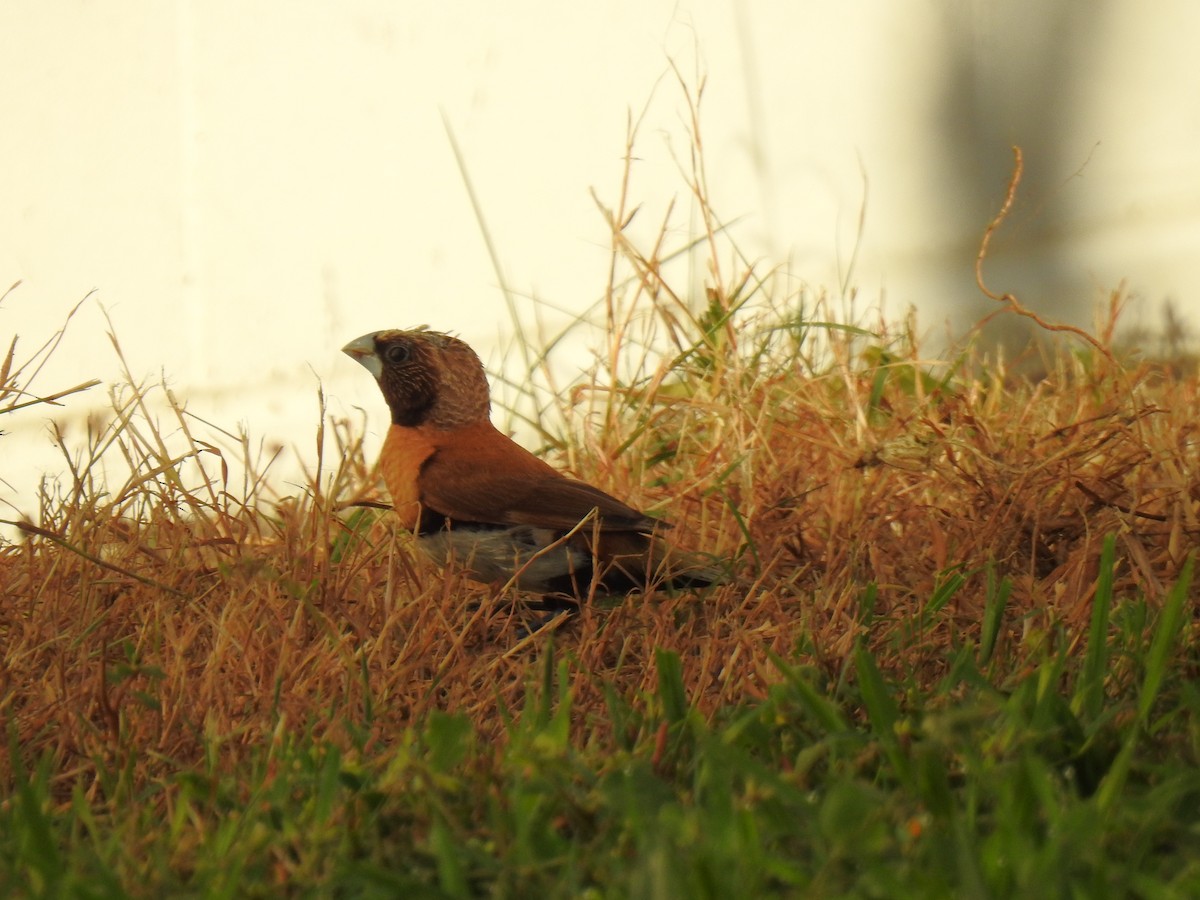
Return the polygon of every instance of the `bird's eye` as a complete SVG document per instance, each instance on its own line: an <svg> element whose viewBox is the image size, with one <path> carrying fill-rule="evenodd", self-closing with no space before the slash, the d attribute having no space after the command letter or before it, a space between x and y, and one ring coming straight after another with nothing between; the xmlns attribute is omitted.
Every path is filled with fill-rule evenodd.
<svg viewBox="0 0 1200 900"><path fill-rule="evenodd" d="M401 364L407 361L410 356L410 349L408 345L404 343L396 343L388 346L384 349L383 354L384 360L390 364Z"/></svg>

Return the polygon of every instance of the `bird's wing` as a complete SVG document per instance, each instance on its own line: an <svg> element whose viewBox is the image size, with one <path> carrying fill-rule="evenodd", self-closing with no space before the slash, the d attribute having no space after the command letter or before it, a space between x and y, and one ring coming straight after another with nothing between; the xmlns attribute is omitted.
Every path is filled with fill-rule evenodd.
<svg viewBox="0 0 1200 900"><path fill-rule="evenodd" d="M451 520L500 524L527 525L558 530L572 529L596 508L602 531L652 531L659 523L593 486L566 477L504 437L481 454L478 447L460 451L454 446L442 447L425 462L420 475L420 500L424 508L448 516Z"/></svg>
<svg viewBox="0 0 1200 900"><path fill-rule="evenodd" d="M649 532L655 528L655 521L591 485L559 475L529 485L529 490L506 511L506 520L512 523L560 529L571 529L595 509L600 519L600 530L604 532L623 531Z"/></svg>

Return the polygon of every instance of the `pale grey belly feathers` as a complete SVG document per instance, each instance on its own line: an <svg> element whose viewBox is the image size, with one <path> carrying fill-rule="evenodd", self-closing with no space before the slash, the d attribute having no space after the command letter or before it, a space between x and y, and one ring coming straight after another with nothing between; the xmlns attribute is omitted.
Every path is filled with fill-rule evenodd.
<svg viewBox="0 0 1200 900"><path fill-rule="evenodd" d="M454 565L466 568L476 580L487 583L505 583L518 574L516 586L519 590L533 592L548 592L567 575L586 576L592 567L590 554L565 542L549 547L561 536L561 532L529 526L514 526L506 528L479 530L444 530L420 536L417 543L440 566Z"/></svg>

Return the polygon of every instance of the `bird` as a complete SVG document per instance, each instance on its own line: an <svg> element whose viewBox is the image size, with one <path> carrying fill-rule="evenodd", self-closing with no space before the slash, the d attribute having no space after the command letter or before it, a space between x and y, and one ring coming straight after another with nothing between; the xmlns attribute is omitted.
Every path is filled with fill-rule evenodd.
<svg viewBox="0 0 1200 900"><path fill-rule="evenodd" d="M644 592L652 586L699 589L721 580L721 572L695 554L678 550L660 535L670 525L649 516L588 483L566 476L492 425L489 381L480 358L466 342L449 334L420 328L375 331L358 337L341 349L376 378L392 417L380 456L380 469L400 525L416 536L418 546L441 567L455 565L479 583L515 586L518 591L557 597L573 603L592 597Z"/></svg>

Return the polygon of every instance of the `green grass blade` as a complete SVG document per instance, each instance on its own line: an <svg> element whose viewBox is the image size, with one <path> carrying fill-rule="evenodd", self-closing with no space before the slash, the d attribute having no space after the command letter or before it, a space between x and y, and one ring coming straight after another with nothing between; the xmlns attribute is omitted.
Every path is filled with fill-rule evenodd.
<svg viewBox="0 0 1200 900"><path fill-rule="evenodd" d="M978 662L979 667L986 667L993 657L1005 611L1012 589L1012 580L1004 576L997 581L995 563L988 565L987 574L987 590L984 613L982 624Z"/></svg>
<svg viewBox="0 0 1200 900"><path fill-rule="evenodd" d="M1169 652L1180 632L1183 622L1184 605L1188 596L1192 575L1194 555L1189 555L1179 576L1169 592L1158 622L1147 657L1145 675L1138 701L1138 718L1143 727L1147 724L1151 710L1166 676Z"/></svg>
<svg viewBox="0 0 1200 900"><path fill-rule="evenodd" d="M831 734L839 734L849 731L849 726L836 705L820 692L798 671L775 654L768 651L768 657L784 678L786 684L794 695L794 699L801 705L824 732Z"/></svg>
<svg viewBox="0 0 1200 900"><path fill-rule="evenodd" d="M896 729L900 716L899 710L883 677L870 653L860 644L855 651L855 667L862 699L876 736L901 780L908 782L910 774L909 760L901 749Z"/></svg>
<svg viewBox="0 0 1200 900"><path fill-rule="evenodd" d="M439 814L434 820L430 832L429 840L436 862L440 887L448 895L454 897L465 897L470 896L469 884L463 862L462 853L452 829L447 824Z"/></svg>
<svg viewBox="0 0 1200 900"><path fill-rule="evenodd" d="M677 653L657 648L655 653L657 674L658 694L667 721L674 723L683 721L687 714L689 706L683 680L681 660Z"/></svg>
<svg viewBox="0 0 1200 900"><path fill-rule="evenodd" d="M939 575L933 595L923 611L923 619L927 622L929 618L944 608L966 582L966 576L960 567L953 567Z"/></svg>
<svg viewBox="0 0 1200 900"><path fill-rule="evenodd" d="M1116 535L1109 534L1105 537L1100 560L1096 591L1093 602L1087 649L1076 697L1078 702L1072 706L1074 711L1082 715L1086 721L1093 721L1099 716L1104 698L1104 684L1107 676L1108 648L1107 636L1113 589L1115 550Z"/></svg>
<svg viewBox="0 0 1200 900"><path fill-rule="evenodd" d="M1097 807L1103 812L1111 812L1124 789L1132 765L1135 750L1146 726L1151 711L1166 675L1168 653L1182 626L1184 604L1188 595L1193 571L1194 555L1189 555L1179 576L1169 592L1158 622L1146 659L1145 674L1138 698L1136 722L1128 725L1122 748L1113 764L1102 780L1096 796Z"/></svg>

